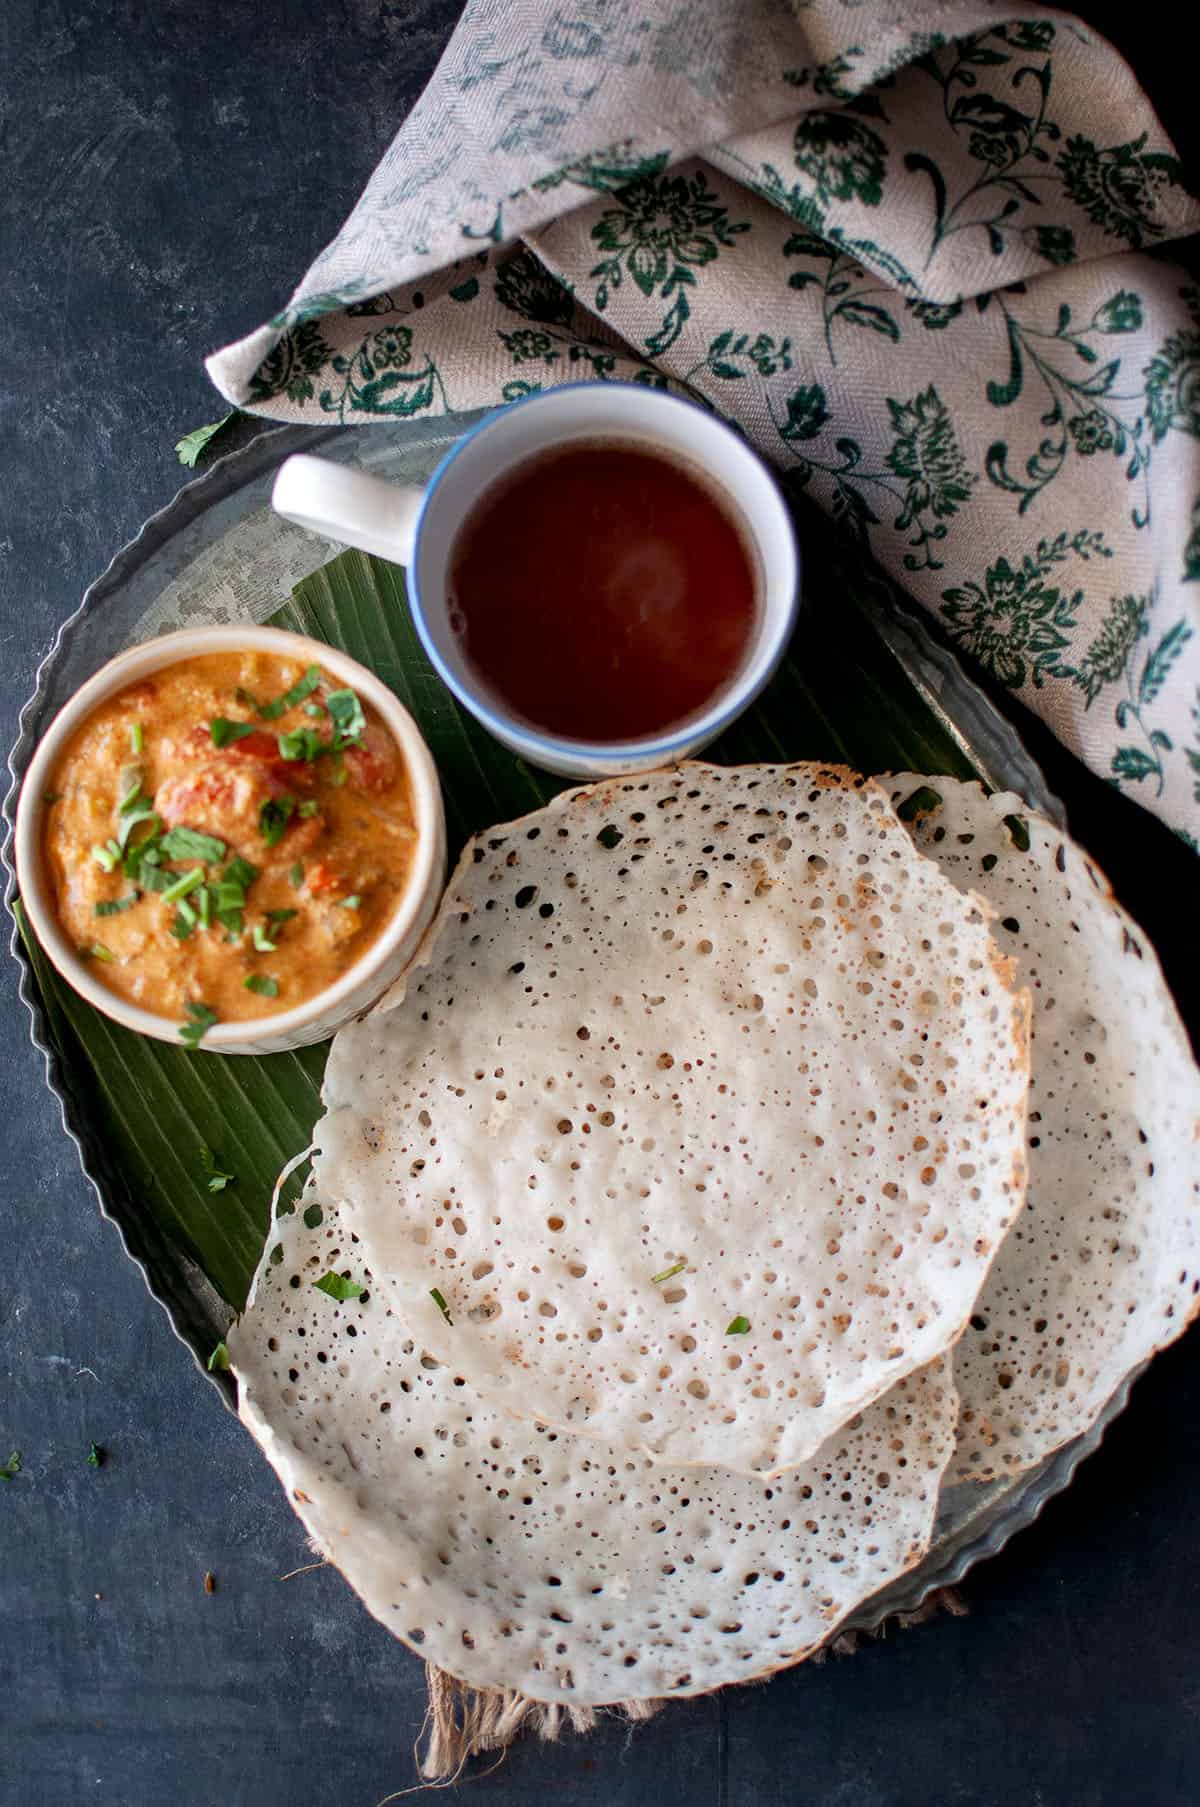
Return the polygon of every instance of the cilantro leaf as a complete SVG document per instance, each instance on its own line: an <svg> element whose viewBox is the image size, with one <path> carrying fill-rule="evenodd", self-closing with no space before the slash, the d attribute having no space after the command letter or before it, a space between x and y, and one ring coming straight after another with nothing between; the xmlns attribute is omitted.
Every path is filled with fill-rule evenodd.
<svg viewBox="0 0 1200 1807"><path fill-rule="evenodd" d="M105 1458L105 1451L93 1441L90 1441L87 1462L89 1466L98 1469L103 1465Z"/></svg>
<svg viewBox="0 0 1200 1807"><path fill-rule="evenodd" d="M229 1370L230 1360L226 1344L223 1339L217 1343L208 1359L207 1368L209 1372Z"/></svg>
<svg viewBox="0 0 1200 1807"><path fill-rule="evenodd" d="M178 1031L180 1040L191 1049L195 1049L209 1029L219 1021L217 1013L206 1004L198 1002L189 1002L186 1006L187 1015L191 1020L180 1025Z"/></svg>
<svg viewBox="0 0 1200 1807"><path fill-rule="evenodd" d="M751 1327L748 1318L742 1315L737 1315L731 1321L726 1329L725 1335L743 1335L748 1333Z"/></svg>
<svg viewBox="0 0 1200 1807"><path fill-rule="evenodd" d="M234 408L217 421L197 428L184 435L176 444L174 448L180 463L190 469L194 469L201 455L216 436L239 416L240 410Z"/></svg>
<svg viewBox="0 0 1200 1807"><path fill-rule="evenodd" d="M258 972L247 976L243 982L245 988L255 994L271 998L277 997L279 989L277 980L273 977Z"/></svg>
<svg viewBox="0 0 1200 1807"><path fill-rule="evenodd" d="M438 1288L430 1288L430 1295L447 1324L453 1325L453 1320L444 1297Z"/></svg>
<svg viewBox="0 0 1200 1807"><path fill-rule="evenodd" d="M207 1180L207 1189L213 1193L222 1191L230 1184L236 1184L236 1176L232 1173L223 1170L214 1151L206 1145L202 1145L198 1152L199 1164Z"/></svg>
<svg viewBox="0 0 1200 1807"><path fill-rule="evenodd" d="M11 1481L21 1470L21 1452L15 1449L10 1452L7 1462L0 1467L0 1480Z"/></svg>
<svg viewBox="0 0 1200 1807"><path fill-rule="evenodd" d="M253 723L218 717L209 721L210 736L214 746L220 748L240 740L257 731Z"/></svg>
<svg viewBox="0 0 1200 1807"><path fill-rule="evenodd" d="M227 850L225 842L213 836L180 825L171 829L163 836L161 844L163 855L170 860L196 859L213 864L223 859Z"/></svg>
<svg viewBox="0 0 1200 1807"><path fill-rule="evenodd" d="M329 693L326 699L326 706L335 726L336 732L335 746L341 747L351 744L360 745L366 730L366 720L360 699L352 689L345 688Z"/></svg>
<svg viewBox="0 0 1200 1807"><path fill-rule="evenodd" d="M240 886L244 891L259 877L259 869L240 856L236 856L227 866L221 876L223 881Z"/></svg>
<svg viewBox="0 0 1200 1807"><path fill-rule="evenodd" d="M98 917L110 917L122 913L134 905L139 899L139 893L135 891L119 899L99 902L94 907L94 914Z"/></svg>
<svg viewBox="0 0 1200 1807"><path fill-rule="evenodd" d="M304 701L320 686L322 679L319 667L314 664L308 667L300 680L278 698L267 704L256 706L258 715L264 720L276 720L291 708Z"/></svg>
<svg viewBox="0 0 1200 1807"><path fill-rule="evenodd" d="M326 749L326 744L316 730L301 726L294 730L277 734L277 743L280 756L285 762L313 761Z"/></svg>
<svg viewBox="0 0 1200 1807"><path fill-rule="evenodd" d="M138 882L145 891L160 895L171 887L177 875L162 869L156 864L143 861L138 865L136 874Z"/></svg>
<svg viewBox="0 0 1200 1807"><path fill-rule="evenodd" d="M331 1271L313 1283L314 1287L338 1302L345 1302L360 1297L365 1289L356 1282Z"/></svg>
<svg viewBox="0 0 1200 1807"><path fill-rule="evenodd" d="M150 839L156 837L161 827L160 819L149 801L140 798L128 811L123 806L119 812L119 820L117 838L119 848L123 851L127 848L133 829L144 822L153 822L154 826ZM137 853L141 858L141 845Z"/></svg>
<svg viewBox="0 0 1200 1807"><path fill-rule="evenodd" d="M296 807L295 799L289 796L269 798L260 805L258 822L260 835L268 847L275 847L283 838Z"/></svg>
<svg viewBox="0 0 1200 1807"><path fill-rule="evenodd" d="M270 939L265 924L261 922L255 922L252 928L252 943L256 951L263 952L272 952L277 950L277 943Z"/></svg>
<svg viewBox="0 0 1200 1807"><path fill-rule="evenodd" d="M267 910L265 914L267 920L273 924L281 924L297 916L299 912L294 908L280 908Z"/></svg>

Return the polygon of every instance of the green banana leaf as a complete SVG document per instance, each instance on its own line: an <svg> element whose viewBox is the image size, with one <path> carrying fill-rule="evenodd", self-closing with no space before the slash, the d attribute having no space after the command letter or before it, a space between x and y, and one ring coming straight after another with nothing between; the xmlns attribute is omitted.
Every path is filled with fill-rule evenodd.
<svg viewBox="0 0 1200 1807"><path fill-rule="evenodd" d="M283 1164L308 1146L318 1113L325 1046L260 1058L230 1057L169 1046L127 1032L92 1009L60 980L30 935L18 907L18 919L61 1066L60 1076L74 1117L91 1125L84 1158L179 1329L203 1360L244 1301L267 1234L273 1188ZM962 751L927 706L853 594L863 572L817 553L806 571L806 601L791 653L757 706L732 727L708 756L723 762L809 758L842 761L867 772L895 769L974 775ZM444 790L452 862L466 838L478 829L536 808L564 786L505 751L458 706L427 662L410 621L401 569L349 551L300 583L272 621L335 646L370 668L399 695L417 721L437 761ZM210 1190L205 1149L234 1177L222 1190ZM302 1181L298 1172L283 1191L280 1208L290 1209Z"/></svg>

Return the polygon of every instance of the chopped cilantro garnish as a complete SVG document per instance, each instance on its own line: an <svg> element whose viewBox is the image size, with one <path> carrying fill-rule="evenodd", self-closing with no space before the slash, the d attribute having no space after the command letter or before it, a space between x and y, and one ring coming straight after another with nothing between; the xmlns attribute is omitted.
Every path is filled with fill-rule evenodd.
<svg viewBox="0 0 1200 1807"><path fill-rule="evenodd" d="M198 1151L200 1165L206 1177L208 1190L214 1193L222 1191L231 1183L236 1183L236 1176L222 1169L213 1150L206 1145L202 1145Z"/></svg>
<svg viewBox="0 0 1200 1807"><path fill-rule="evenodd" d="M217 421L205 424L185 434L174 446L179 462L187 468L194 469L198 460L211 441L239 416L240 410L235 407L231 409Z"/></svg>
<svg viewBox="0 0 1200 1807"><path fill-rule="evenodd" d="M726 1329L725 1335L742 1335L748 1333L751 1327L748 1318L738 1314L731 1321Z"/></svg>
<svg viewBox="0 0 1200 1807"><path fill-rule="evenodd" d="M316 799L309 799L304 801L299 805L298 814L303 819L310 819L318 814L320 806Z"/></svg>
<svg viewBox="0 0 1200 1807"><path fill-rule="evenodd" d="M274 924L279 924L292 919L300 913L294 908L280 908L265 911L266 920Z"/></svg>
<svg viewBox="0 0 1200 1807"><path fill-rule="evenodd" d="M319 686L322 680L319 667L314 664L309 666L299 681L280 697L265 705L256 705L258 715L265 720L276 720L293 707L307 699Z"/></svg>
<svg viewBox="0 0 1200 1807"><path fill-rule="evenodd" d="M6 1463L0 1466L0 1480L11 1481L21 1472L21 1452L15 1449L10 1452Z"/></svg>
<svg viewBox="0 0 1200 1807"><path fill-rule="evenodd" d="M453 1325L453 1320L443 1295L439 1289L435 1287L430 1289L430 1295L447 1324Z"/></svg>
<svg viewBox="0 0 1200 1807"><path fill-rule="evenodd" d="M351 744L360 745L367 725L360 699L352 689L345 688L330 693L326 700L328 710L337 731L334 745L340 747Z"/></svg>
<svg viewBox="0 0 1200 1807"><path fill-rule="evenodd" d="M119 899L100 902L94 906L94 914L98 917L110 917L122 913L133 906L139 899L139 893L135 891Z"/></svg>
<svg viewBox="0 0 1200 1807"><path fill-rule="evenodd" d="M229 1370L230 1360L226 1344L222 1339L214 1348L207 1362L207 1368L209 1372Z"/></svg>
<svg viewBox="0 0 1200 1807"><path fill-rule="evenodd" d="M176 875L162 869L157 865L156 861L147 857L136 865L136 874L138 881L144 890L157 894L161 894L168 890L175 880ZM129 861L125 868L129 871Z"/></svg>
<svg viewBox="0 0 1200 1807"><path fill-rule="evenodd" d="M680 1261L651 1277L651 1283L656 1285L665 1282L684 1270L687 1265L685 1261Z"/></svg>
<svg viewBox="0 0 1200 1807"><path fill-rule="evenodd" d="M269 975L255 973L246 977L243 983L246 989L259 995L271 998L277 997L279 989L277 980Z"/></svg>
<svg viewBox="0 0 1200 1807"><path fill-rule="evenodd" d="M220 861L226 854L226 843L218 838L190 828L180 826L171 829L162 839L162 851L165 857L172 860L195 859L210 863Z"/></svg>
<svg viewBox="0 0 1200 1807"><path fill-rule="evenodd" d="M121 775L121 790L118 813L123 816L129 814L142 799L141 794L142 789L141 774L139 768L124 768Z"/></svg>
<svg viewBox="0 0 1200 1807"><path fill-rule="evenodd" d="M198 1002L189 1002L186 1006L186 1011L190 1021L181 1024L178 1031L181 1041L190 1048L195 1049L206 1033L219 1019L217 1013L206 1004Z"/></svg>
<svg viewBox="0 0 1200 1807"><path fill-rule="evenodd" d="M259 875L258 868L238 855L227 865L218 882L212 886L212 909L218 922L234 936L241 934L244 926L242 914L248 887Z"/></svg>
<svg viewBox="0 0 1200 1807"><path fill-rule="evenodd" d="M263 802L260 808L258 822L260 834L268 847L274 847L282 839L296 807L295 800L290 795L277 798L270 798Z"/></svg>
<svg viewBox="0 0 1200 1807"><path fill-rule="evenodd" d="M314 1287L338 1302L344 1302L360 1297L365 1289L358 1283L330 1270L320 1279L312 1283Z"/></svg>
<svg viewBox="0 0 1200 1807"><path fill-rule="evenodd" d="M921 817L931 814L941 806L943 801L942 794L929 786L921 786L896 807L896 813L899 819L906 823L917 822Z"/></svg>
<svg viewBox="0 0 1200 1807"><path fill-rule="evenodd" d="M91 1440L87 1457L87 1464L97 1470L102 1466L105 1458L105 1453L102 1448Z"/></svg>
<svg viewBox="0 0 1200 1807"><path fill-rule="evenodd" d="M202 867L196 866L173 880L161 894L164 902L171 903L190 894L204 883L204 875Z"/></svg>
<svg viewBox="0 0 1200 1807"><path fill-rule="evenodd" d="M134 722L130 728L130 743L132 754L139 755L143 752L144 744L144 736L143 727L140 722Z"/></svg>
<svg viewBox="0 0 1200 1807"><path fill-rule="evenodd" d="M103 944L95 942L80 950L84 957L94 959L104 963L114 963L115 957L112 952Z"/></svg>
<svg viewBox="0 0 1200 1807"><path fill-rule="evenodd" d="M245 890L259 877L259 869L240 856L236 856L226 867L221 876L223 882L239 885Z"/></svg>
<svg viewBox="0 0 1200 1807"><path fill-rule="evenodd" d="M277 950L277 944L269 938L266 928L262 922L255 922L252 928L252 940L254 948L260 952L272 952Z"/></svg>
<svg viewBox="0 0 1200 1807"><path fill-rule="evenodd" d="M220 748L244 738L257 731L253 723L232 720L221 717L210 719L209 728L212 742L215 747Z"/></svg>
<svg viewBox="0 0 1200 1807"><path fill-rule="evenodd" d="M187 939L191 934L195 925L195 917L193 911L191 923L182 913L182 908L187 906L181 906L169 925L169 931L174 938L180 941Z"/></svg>
<svg viewBox="0 0 1200 1807"><path fill-rule="evenodd" d="M358 911L361 908L362 900L361 894L352 894L342 899L338 900L338 906L350 910Z"/></svg>
<svg viewBox="0 0 1200 1807"><path fill-rule="evenodd" d="M161 824L160 819L149 801L141 799L129 811L120 813L117 837L118 844L122 851L127 848L133 829L144 822L150 822L154 824L150 838L157 837ZM138 857L140 857L143 844L139 844Z"/></svg>
<svg viewBox="0 0 1200 1807"><path fill-rule="evenodd" d="M1014 814L1007 816L1003 820L1014 846L1021 852L1028 852L1031 844L1027 820Z"/></svg>
<svg viewBox="0 0 1200 1807"><path fill-rule="evenodd" d="M93 859L100 865L105 872L110 873L114 870L121 857L121 850L115 840L111 840L103 846L97 845L91 849Z"/></svg>
<svg viewBox="0 0 1200 1807"><path fill-rule="evenodd" d="M326 712L322 704L311 702L307 702L304 706L304 711L306 715L315 718L319 718L324 716Z"/></svg>
<svg viewBox="0 0 1200 1807"><path fill-rule="evenodd" d="M303 882L304 875L302 866L300 862L296 862L291 868L289 874L289 878L292 885L298 888Z"/></svg>
<svg viewBox="0 0 1200 1807"><path fill-rule="evenodd" d="M277 736L277 743L280 756L284 761L292 762L303 761L312 762L326 749L326 744L316 730L301 726L290 732L280 732Z"/></svg>

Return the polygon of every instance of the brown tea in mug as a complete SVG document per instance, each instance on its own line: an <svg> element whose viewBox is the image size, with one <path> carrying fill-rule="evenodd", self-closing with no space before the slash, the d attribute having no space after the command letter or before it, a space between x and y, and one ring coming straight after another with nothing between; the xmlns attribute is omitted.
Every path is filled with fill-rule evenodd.
<svg viewBox="0 0 1200 1807"><path fill-rule="evenodd" d="M529 459L484 493L463 524L451 553L448 587L451 623L472 669L512 712L556 736L591 742L616 742L649 736L700 713L739 671L749 651L757 620L756 560L729 503L686 465L642 446L607 440L571 443Z"/></svg>

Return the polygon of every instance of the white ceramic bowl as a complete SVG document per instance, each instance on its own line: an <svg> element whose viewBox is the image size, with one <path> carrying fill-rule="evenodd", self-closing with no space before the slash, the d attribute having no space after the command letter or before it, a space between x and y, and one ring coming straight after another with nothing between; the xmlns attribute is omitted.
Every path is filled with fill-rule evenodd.
<svg viewBox="0 0 1200 1807"><path fill-rule="evenodd" d="M338 982L295 1008L251 1020L216 1024L206 1033L200 1048L208 1052L262 1054L296 1048L326 1038L344 1023L364 1013L401 974L413 957L437 907L445 881L446 843L442 798L434 761L413 719L388 688L360 664L318 641L272 628L230 625L171 632L119 655L82 686L44 733L27 773L19 799L14 842L19 890L28 919L47 957L75 990L106 1016L128 1028L179 1046L180 1019L161 1016L128 1002L99 982L61 929L45 880L41 846L49 775L68 738L96 707L130 683L182 660L208 653L253 649L320 666L372 706L401 749L410 779L417 832L417 849L405 889L385 930Z"/></svg>

